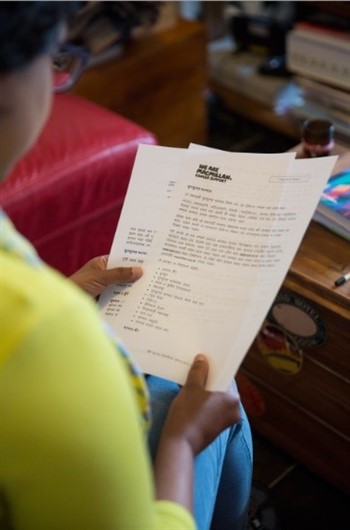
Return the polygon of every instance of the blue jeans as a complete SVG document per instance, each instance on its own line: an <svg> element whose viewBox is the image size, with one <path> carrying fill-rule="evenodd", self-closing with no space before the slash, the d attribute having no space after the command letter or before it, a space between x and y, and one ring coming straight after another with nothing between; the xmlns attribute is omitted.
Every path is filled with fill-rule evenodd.
<svg viewBox="0 0 350 530"><path fill-rule="evenodd" d="M194 513L198 530L243 530L245 526L251 488L253 460L252 455L252 442L249 422L242 407L240 422L222 433L202 452L195 458L194 479ZM147 383L150 393L153 419L149 437L149 444L152 457L154 460L161 431L171 402L179 391L179 385L170 381L152 376L147 376Z"/></svg>

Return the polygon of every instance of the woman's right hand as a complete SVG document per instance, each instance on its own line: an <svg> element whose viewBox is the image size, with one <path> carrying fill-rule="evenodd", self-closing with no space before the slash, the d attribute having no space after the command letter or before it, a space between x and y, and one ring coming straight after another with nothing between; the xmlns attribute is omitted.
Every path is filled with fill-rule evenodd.
<svg viewBox="0 0 350 530"><path fill-rule="evenodd" d="M186 383L172 402L161 435L154 466L157 499L165 499L178 503L193 512L193 473L194 457L214 440L222 431L240 420L239 399L237 391L233 389L227 392L211 392L204 390L209 368L208 362L204 355L197 355L189 371Z"/></svg>
<svg viewBox="0 0 350 530"><path fill-rule="evenodd" d="M195 359L189 371L186 382L170 407L166 422L162 433L162 437L187 441L195 455L211 443L222 431L240 420L239 397L237 390L233 387L227 392L208 392L205 388L209 367L207 359L204 355L198 354Z"/></svg>

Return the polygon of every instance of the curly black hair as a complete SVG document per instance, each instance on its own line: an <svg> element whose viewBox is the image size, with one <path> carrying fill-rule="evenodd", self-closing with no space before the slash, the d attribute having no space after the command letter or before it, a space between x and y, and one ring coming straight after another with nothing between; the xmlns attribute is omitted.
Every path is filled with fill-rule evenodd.
<svg viewBox="0 0 350 530"><path fill-rule="evenodd" d="M41 54L50 51L56 42L61 23L76 12L81 2L59 1L5 1L0 3L0 74L6 74L24 67Z"/></svg>

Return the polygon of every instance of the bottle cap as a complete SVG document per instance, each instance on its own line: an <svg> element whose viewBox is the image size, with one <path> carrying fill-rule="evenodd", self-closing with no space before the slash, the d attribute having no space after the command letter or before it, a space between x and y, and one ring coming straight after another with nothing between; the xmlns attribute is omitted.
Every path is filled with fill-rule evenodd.
<svg viewBox="0 0 350 530"><path fill-rule="evenodd" d="M327 145L333 141L334 136L335 128L332 122L328 120L318 119L313 119L304 121L302 128L302 137L305 142L310 145Z"/></svg>

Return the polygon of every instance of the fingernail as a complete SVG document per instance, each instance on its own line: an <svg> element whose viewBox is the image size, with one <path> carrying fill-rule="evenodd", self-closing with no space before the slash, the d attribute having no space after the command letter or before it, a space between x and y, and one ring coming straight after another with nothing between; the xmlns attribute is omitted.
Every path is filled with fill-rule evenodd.
<svg viewBox="0 0 350 530"><path fill-rule="evenodd" d="M131 272L131 280L136 280L140 278L142 276L143 272L142 268L140 267L132 267Z"/></svg>
<svg viewBox="0 0 350 530"><path fill-rule="evenodd" d="M197 361L205 361L206 359L205 355L201 354L198 354L196 355L194 360Z"/></svg>

